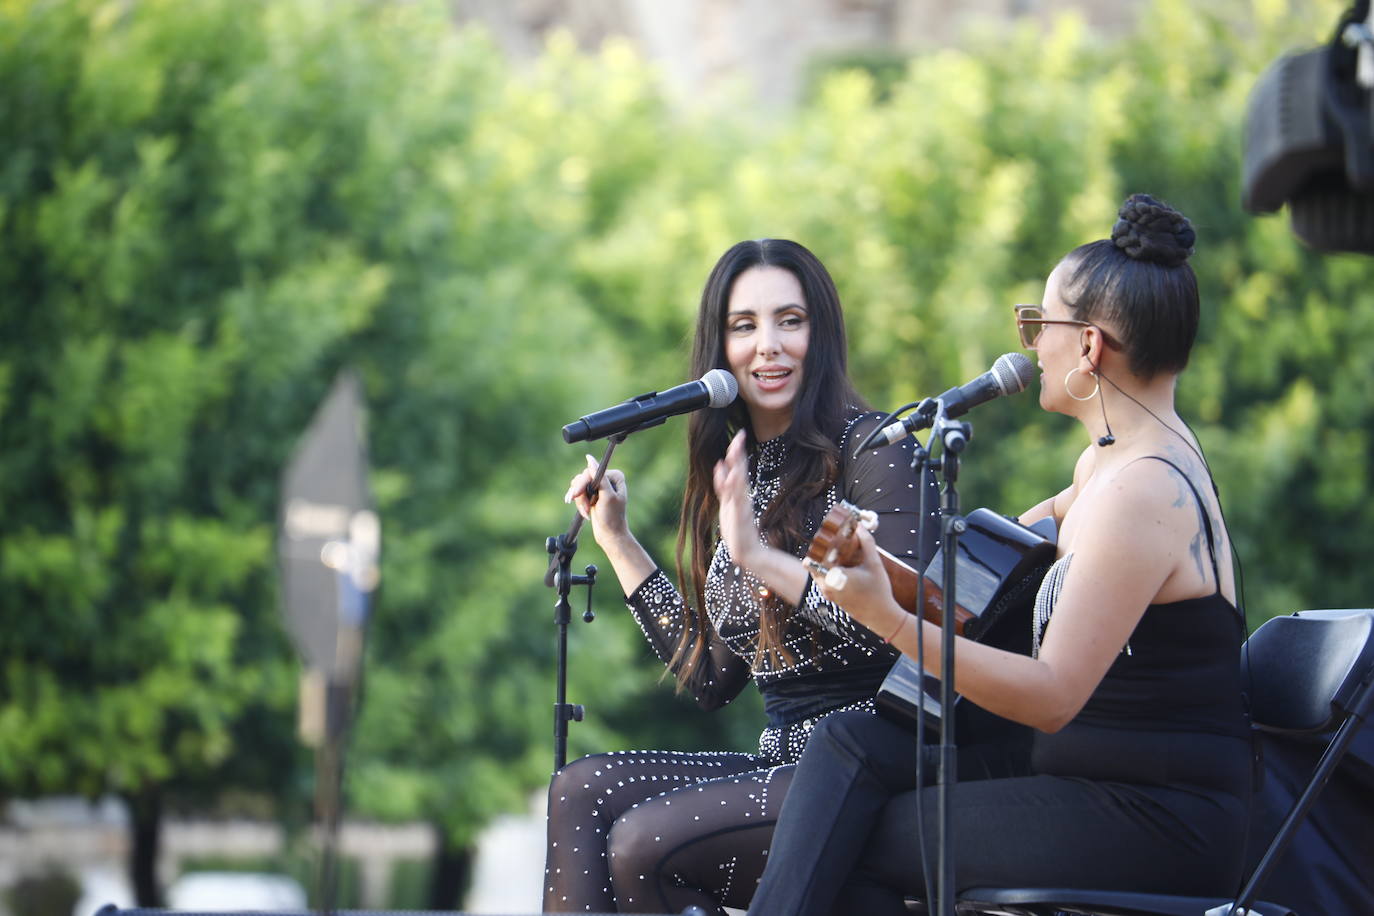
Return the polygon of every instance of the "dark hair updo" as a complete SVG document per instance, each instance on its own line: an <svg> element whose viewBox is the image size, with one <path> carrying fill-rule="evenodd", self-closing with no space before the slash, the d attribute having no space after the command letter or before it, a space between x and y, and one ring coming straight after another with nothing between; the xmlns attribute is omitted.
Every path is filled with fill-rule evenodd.
<svg viewBox="0 0 1374 916"><path fill-rule="evenodd" d="M1196 276L1187 261L1193 252L1196 235L1188 219L1172 207L1145 194L1133 194L1121 207L1110 237L1077 247L1062 259L1066 270L1060 289L1061 297L1077 320L1108 323L1118 332L1133 373L1148 379L1161 372L1180 372L1186 365L1198 329L1199 303Z"/></svg>

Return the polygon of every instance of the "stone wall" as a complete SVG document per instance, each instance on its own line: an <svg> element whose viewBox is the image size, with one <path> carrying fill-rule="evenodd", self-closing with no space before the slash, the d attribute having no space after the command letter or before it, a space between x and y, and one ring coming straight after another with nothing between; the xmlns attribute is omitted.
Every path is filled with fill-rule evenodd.
<svg viewBox="0 0 1374 916"><path fill-rule="evenodd" d="M864 49L912 51L952 44L971 25L978 22L1007 23L1028 18L1045 24L1064 11L1075 10L1094 28L1109 34L1130 28L1145 0L829 0L508 0L452 0L456 21L483 23L515 60L533 60L551 31L566 30L585 49L596 49L609 36L626 38L660 68L670 89L683 99L740 86L766 107L785 105L796 99L804 82L806 65L817 56Z"/></svg>

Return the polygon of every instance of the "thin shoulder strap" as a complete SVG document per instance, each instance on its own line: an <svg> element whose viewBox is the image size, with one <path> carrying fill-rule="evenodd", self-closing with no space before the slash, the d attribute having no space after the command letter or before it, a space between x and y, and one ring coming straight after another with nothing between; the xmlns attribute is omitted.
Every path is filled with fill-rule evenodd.
<svg viewBox="0 0 1374 916"><path fill-rule="evenodd" d="M1221 589L1221 582L1216 554L1213 528L1208 510L1197 489L1186 473L1177 464L1166 458L1154 455L1150 455L1135 459L1135 461L1152 459L1160 461L1172 467L1182 478L1194 495L1203 523L1206 536L1217 589Z"/></svg>

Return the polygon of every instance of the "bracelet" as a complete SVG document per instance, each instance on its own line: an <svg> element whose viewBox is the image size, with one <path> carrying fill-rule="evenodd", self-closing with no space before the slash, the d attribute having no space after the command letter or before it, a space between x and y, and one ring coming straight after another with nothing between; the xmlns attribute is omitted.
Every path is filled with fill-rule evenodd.
<svg viewBox="0 0 1374 916"><path fill-rule="evenodd" d="M885 644L891 644L892 640L896 638L912 615L902 611L902 620L900 621L898 626L889 637L887 637L883 640Z"/></svg>

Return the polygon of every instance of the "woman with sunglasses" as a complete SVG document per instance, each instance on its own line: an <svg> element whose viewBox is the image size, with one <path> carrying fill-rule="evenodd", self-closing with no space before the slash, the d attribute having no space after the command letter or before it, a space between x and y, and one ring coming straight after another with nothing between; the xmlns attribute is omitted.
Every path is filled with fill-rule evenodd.
<svg viewBox="0 0 1374 916"><path fill-rule="evenodd" d="M956 637L954 687L968 702L1036 729L1029 768L1021 777L980 779L961 768L951 799L955 889L977 886L1058 886L1201 895L1233 893L1242 875L1250 765L1239 658L1245 623L1236 606L1229 534L1198 442L1175 410L1174 393L1198 328L1198 293L1189 259L1195 234L1182 214L1143 194L1123 204L1110 237L1074 249L1050 272L1040 307L1016 307L1022 342L1035 351L1041 370L1040 405L1078 420L1089 440L1067 487L1022 515L1025 524L1051 515L1059 525L1058 554L1035 599L1032 655L1019 655ZM840 715L820 724L803 754L777 826L769 863L749 912L773 916L820 913L904 914L903 897L928 898L926 882L938 850L937 788L915 786L915 738L881 718ZM896 604L870 535L861 531L863 559L839 588L818 587L850 615L938 674L940 633Z"/></svg>

